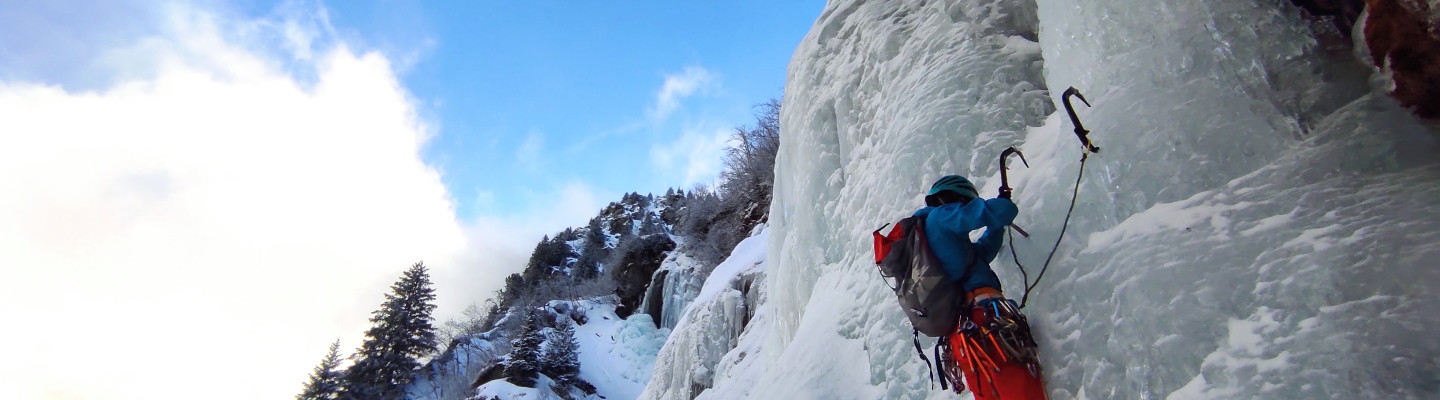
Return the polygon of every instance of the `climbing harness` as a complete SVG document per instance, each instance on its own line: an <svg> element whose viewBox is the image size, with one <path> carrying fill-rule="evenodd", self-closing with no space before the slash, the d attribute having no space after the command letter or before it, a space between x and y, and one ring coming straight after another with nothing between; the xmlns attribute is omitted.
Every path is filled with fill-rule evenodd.
<svg viewBox="0 0 1440 400"><path fill-rule="evenodd" d="M1072 198L1059 234L1055 243L1034 282L1029 281L1025 268L1020 262L1016 253L1013 237L1009 238L1012 257L1022 273L1022 277L1025 281L1025 290L1018 308L1023 309L1028 301L1028 296L1039 283L1048 268L1056 253L1066 231L1078 198L1078 193L1086 162L1090 154L1099 152L1100 148L1094 145L1087 136L1091 132L1085 129L1074 110L1070 100L1071 95L1078 98L1088 107L1092 106L1075 87L1069 87L1062 95L1062 102L1070 119L1075 127L1074 131L1082 146L1082 153L1079 171L1072 194ZM1009 190L1005 161L1010 153L1020 154L1023 163L1024 159L1022 154L1012 146L1002 153L1000 161L1002 182L1001 195L1008 198ZM1023 236L1028 238L1029 234L1012 225Z"/></svg>
<svg viewBox="0 0 1440 400"><path fill-rule="evenodd" d="M967 371L973 372L975 380L969 382L970 390L989 390L998 397L997 375L1001 374L1003 365L1010 364L1020 365L1033 377L1039 380L1042 372L1038 357L1037 345L1030 333L1028 321L1011 299L986 299L976 305L979 315L965 316L956 334L948 337L940 344L948 348L944 353L941 374L943 379L949 377L956 393L963 393L967 386L958 378ZM966 361L963 365L954 358L957 353Z"/></svg>

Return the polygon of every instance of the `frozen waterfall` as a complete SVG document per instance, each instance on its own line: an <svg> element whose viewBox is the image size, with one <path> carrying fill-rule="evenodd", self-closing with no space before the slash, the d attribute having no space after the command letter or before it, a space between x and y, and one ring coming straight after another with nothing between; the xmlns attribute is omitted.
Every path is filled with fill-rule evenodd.
<svg viewBox="0 0 1440 400"><path fill-rule="evenodd" d="M1382 93L1389 85L1359 56L1316 41L1315 26L1287 1L1216 0L866 1L834 0L827 6L791 61L782 115L782 143L771 215L764 302L738 343L726 343L726 373L711 374L701 398L956 398L932 387L909 342L910 329L871 262L870 231L909 214L921 205L922 190L942 174L967 174L991 197L999 186L996 156L1011 144L1024 151L1032 168L1011 166L1021 224L1035 236L1015 241L1019 261L1036 272L1061 229L1082 153L1063 112L1055 113L1061 90L1074 85L1091 101L1077 110L1103 152L1090 156L1073 218L1052 267L1027 306L1039 342L1051 398L1217 399L1372 398L1440 398L1440 324L1432 315L1440 300L1440 131L1417 120ZM1007 250L994 265L1011 297L1021 296L1021 277ZM655 376L695 374L695 365L661 358ZM660 386L692 381L653 379L646 393L694 393Z"/></svg>

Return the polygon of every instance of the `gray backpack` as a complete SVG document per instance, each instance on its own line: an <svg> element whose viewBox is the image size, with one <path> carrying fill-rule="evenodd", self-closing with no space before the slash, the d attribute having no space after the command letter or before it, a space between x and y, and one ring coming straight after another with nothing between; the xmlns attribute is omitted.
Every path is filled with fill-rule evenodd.
<svg viewBox="0 0 1440 400"><path fill-rule="evenodd" d="M931 250L924 233L925 216L913 216L900 220L887 235L879 234L889 223L873 232L876 263L882 276L894 279L896 284L890 285L913 327L912 340L919 357L929 366L931 362L925 355L918 341L918 334L923 333L928 336L940 338L934 350L937 363L944 364L945 359L941 357L941 349L947 347L948 337L956 331L966 298L958 282L951 282ZM950 368L940 364L940 387L945 390L947 381L955 383L957 392L964 388L957 377L948 376ZM973 249L967 249L966 271L960 282L967 279L973 268L969 268L975 257Z"/></svg>
<svg viewBox="0 0 1440 400"><path fill-rule="evenodd" d="M930 248L925 236L925 216L913 216L900 220L887 235L880 235L885 226L873 232L876 263L882 276L895 279L895 283L891 285L903 310L916 331L932 337L945 337L955 332L963 307L961 303L965 301L963 290L958 283L950 281ZM967 265L974 256L974 249L967 249ZM967 276L972 268L966 268Z"/></svg>

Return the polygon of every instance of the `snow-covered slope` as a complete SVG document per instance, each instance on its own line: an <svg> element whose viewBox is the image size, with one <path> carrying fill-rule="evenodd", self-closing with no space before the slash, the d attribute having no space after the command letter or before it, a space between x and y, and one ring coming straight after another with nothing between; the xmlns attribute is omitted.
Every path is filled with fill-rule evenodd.
<svg viewBox="0 0 1440 400"><path fill-rule="evenodd" d="M578 343L579 378L595 386L595 395L575 397L590 399L633 399L638 397L650 378L656 356L669 333L669 329L656 329L653 321L648 314L636 314L622 321L614 312L619 301L614 295L595 299L574 301L551 301L542 309L553 316L565 316L584 323L575 325L575 338ZM423 400L474 398L478 400L524 398L561 398L550 389L550 379L542 375L535 388L518 387L501 378L472 388L477 376L495 366L509 351L508 338L500 337L497 330L465 338L463 344L453 347L430 364L407 389L409 398Z"/></svg>
<svg viewBox="0 0 1440 400"><path fill-rule="evenodd" d="M952 172L969 176L991 197L999 185L996 157L1008 145L1023 149L1033 168L1011 167L1020 224L1035 236L1015 242L1021 263L1037 269L1060 231L1082 152L1062 111L1055 114L1062 89L1074 85L1094 107L1075 104L1101 151L1089 159L1073 219L1053 265L1026 308L1035 326L1052 399L1121 398L1440 398L1440 325L1431 310L1440 309L1440 156L1439 132L1420 123L1381 93L1386 83L1350 53L1329 51L1314 40L1310 24L1287 2L1156 0L921 1L831 1L793 57L782 114L782 139L770 222L766 298L701 398L953 398L930 387L927 372L909 342L909 329L871 261L869 232L915 211L931 181ZM1009 252L994 263L1010 295L1020 297L1020 275ZM660 357L655 376L703 373L691 362ZM693 393L670 380L655 379L646 393ZM671 337L694 335L680 325Z"/></svg>
<svg viewBox="0 0 1440 400"><path fill-rule="evenodd" d="M669 330L656 330L652 318L646 314L636 314L622 321L614 313L612 304L609 308L591 308L588 312L590 323L576 327L576 338L580 345L579 360L581 364L580 378L596 386L598 394L605 398L624 399L637 398L649 379L657 353L665 341Z"/></svg>

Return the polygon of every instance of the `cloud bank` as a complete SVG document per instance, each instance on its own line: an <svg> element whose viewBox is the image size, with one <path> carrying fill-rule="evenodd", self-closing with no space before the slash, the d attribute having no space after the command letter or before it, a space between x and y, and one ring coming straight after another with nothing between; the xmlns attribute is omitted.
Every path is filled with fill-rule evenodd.
<svg viewBox="0 0 1440 400"><path fill-rule="evenodd" d="M325 30L287 20L236 21L192 7L170 6L164 9L161 32L105 53L119 81L95 91L70 91L46 82L0 80L0 275L0 320L25 322L0 332L5 362L0 368L0 398L166 399L195 397L244 399L292 397L332 340L343 338L342 349L356 348L368 316L403 269L424 259L437 278L460 275L469 228L455 222L452 201L435 170L419 158L429 131L384 54L353 51L342 43L319 47ZM260 45L267 36L286 40Z"/></svg>

